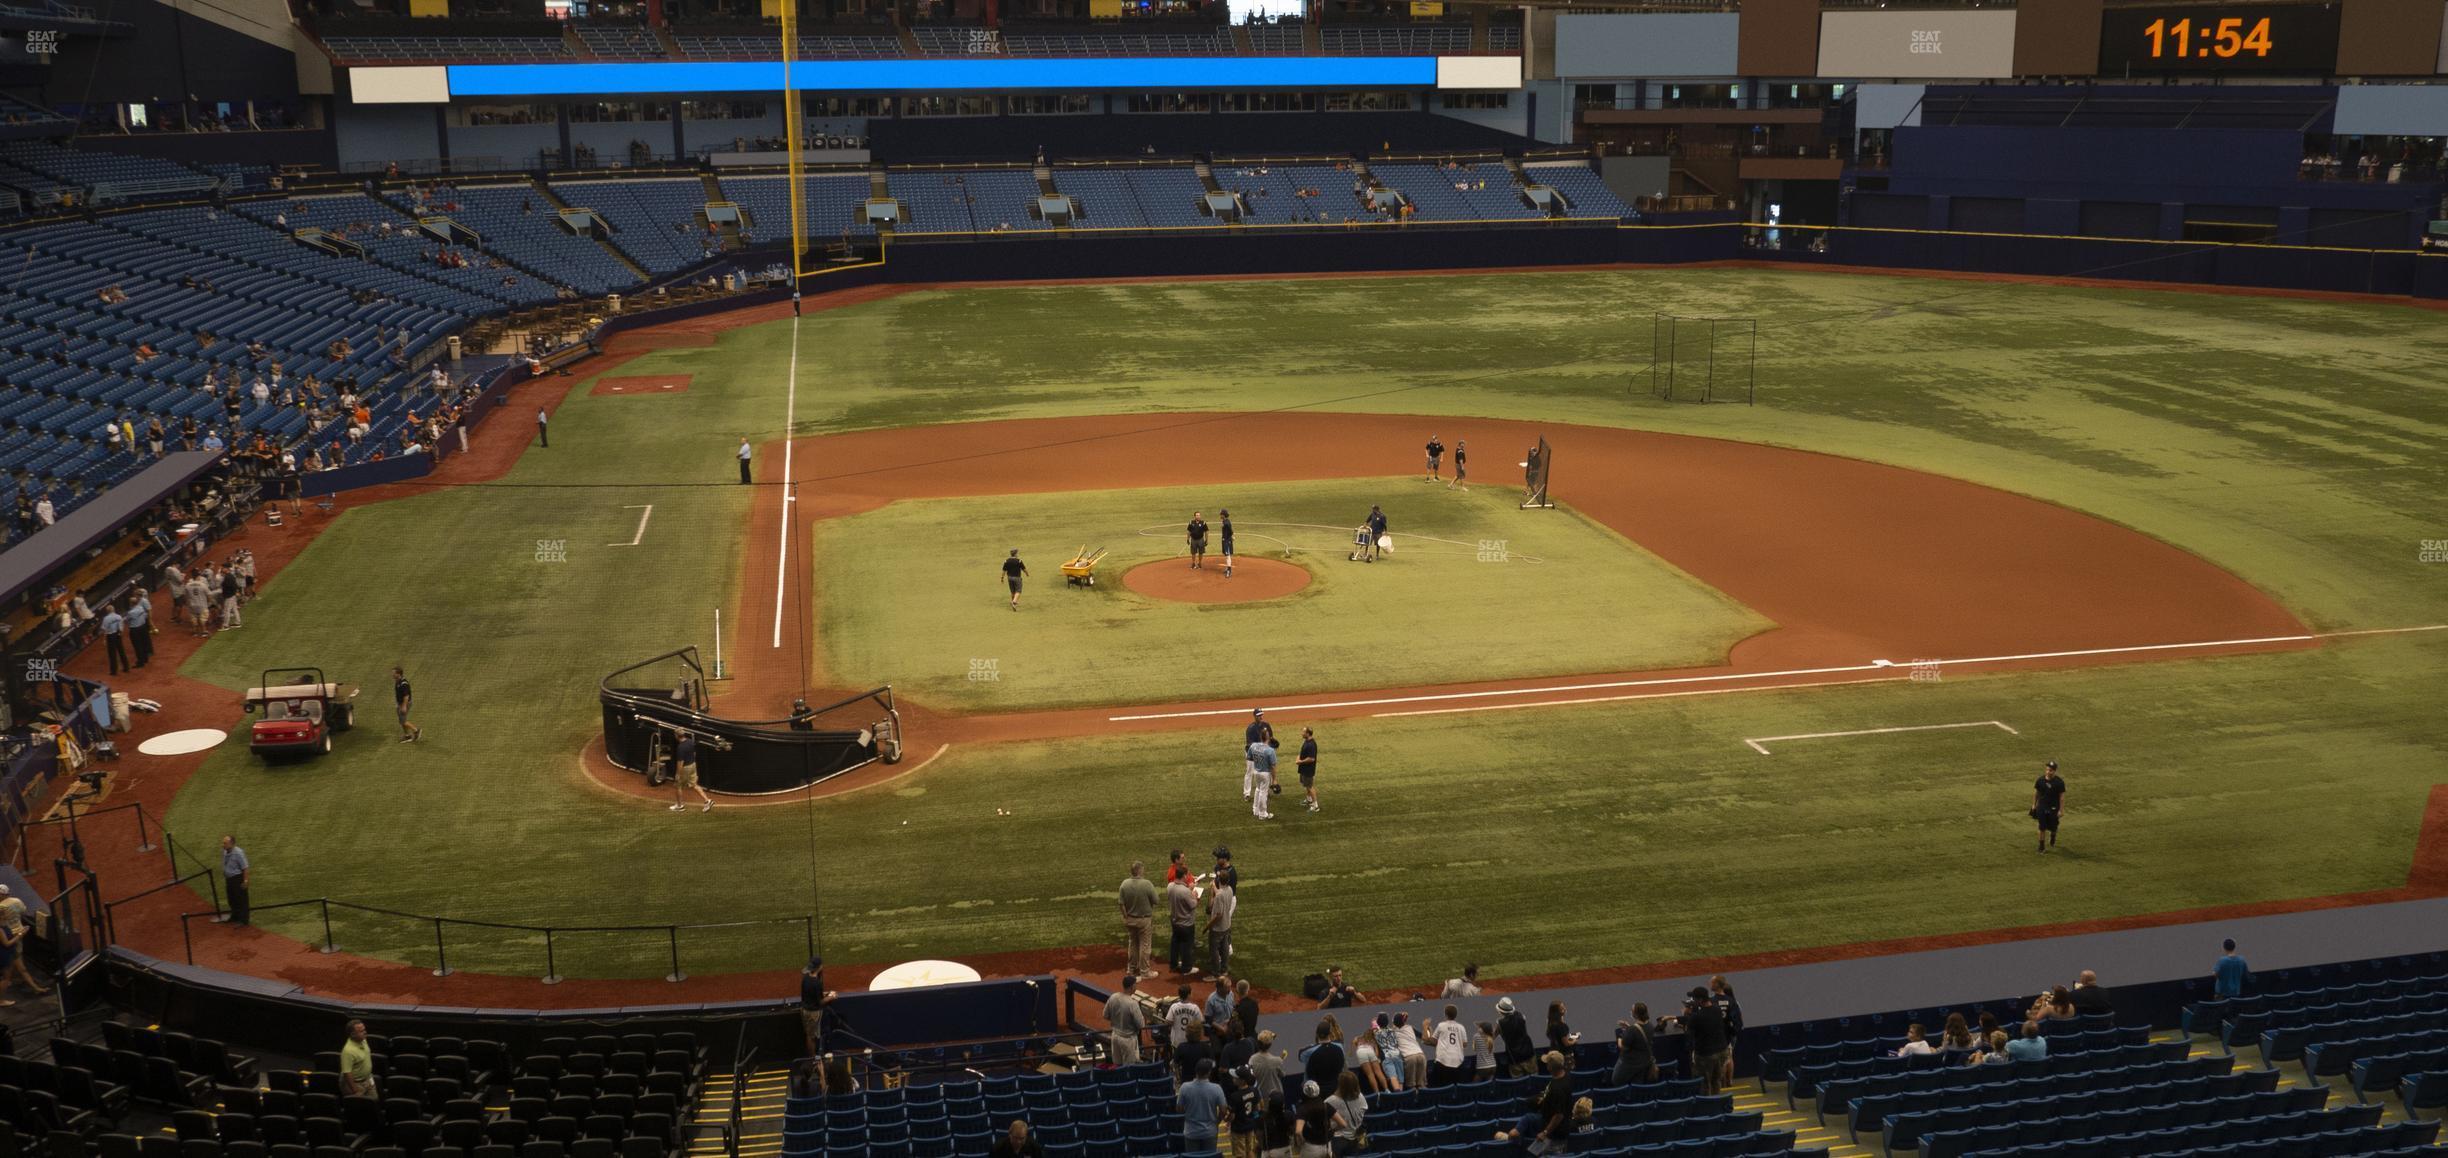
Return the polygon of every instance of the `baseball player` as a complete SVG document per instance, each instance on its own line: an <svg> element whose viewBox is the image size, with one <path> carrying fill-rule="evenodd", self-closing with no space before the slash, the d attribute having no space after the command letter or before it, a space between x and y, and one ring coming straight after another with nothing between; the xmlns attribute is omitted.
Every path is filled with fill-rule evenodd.
<svg viewBox="0 0 2448 1158"><path fill-rule="evenodd" d="M1208 526L1203 517L1203 512L1195 512L1186 529L1186 536L1190 558L1190 566L1195 569L1203 569L1203 559L1206 553L1206 545L1208 534Z"/></svg>
<svg viewBox="0 0 2448 1158"><path fill-rule="evenodd" d="M1425 446L1428 481L1434 482L1441 481L1441 461L1446 449L1437 436L1433 433Z"/></svg>
<svg viewBox="0 0 2448 1158"><path fill-rule="evenodd" d="M1466 440L1458 439L1455 445L1453 455L1456 471L1454 479L1447 484L1449 488L1459 488L1466 491L1467 461Z"/></svg>
<svg viewBox="0 0 2448 1158"><path fill-rule="evenodd" d="M1248 745L1248 757L1254 772L1253 791L1250 797L1253 817L1262 820L1272 820L1271 805L1277 756L1275 742L1271 738Z"/></svg>
<svg viewBox="0 0 2448 1158"><path fill-rule="evenodd" d="M1265 719L1263 709L1253 708L1251 723L1246 726L1242 746L1245 759L1244 799L1250 799L1253 795L1258 775L1256 759L1250 754L1258 747L1273 739L1272 727Z"/></svg>

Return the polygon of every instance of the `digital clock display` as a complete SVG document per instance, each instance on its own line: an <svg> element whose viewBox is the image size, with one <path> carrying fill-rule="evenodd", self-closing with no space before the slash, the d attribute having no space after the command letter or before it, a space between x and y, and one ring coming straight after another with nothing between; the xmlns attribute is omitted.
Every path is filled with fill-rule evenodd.
<svg viewBox="0 0 2448 1158"><path fill-rule="evenodd" d="M2215 72L2266 72L2327 75L2334 71L2338 44L2339 15L2335 4L2315 5L2229 5L2108 9L2103 13L2100 73L2104 76Z"/></svg>

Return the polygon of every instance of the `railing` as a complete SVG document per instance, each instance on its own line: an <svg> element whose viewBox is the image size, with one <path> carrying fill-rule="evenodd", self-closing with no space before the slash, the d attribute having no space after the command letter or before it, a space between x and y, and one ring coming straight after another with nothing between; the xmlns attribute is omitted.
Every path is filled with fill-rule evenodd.
<svg viewBox="0 0 2448 1158"><path fill-rule="evenodd" d="M413 923L431 929L433 976L451 976L449 929L487 930L541 938L541 981L547 985L562 982L560 939L581 935L655 935L661 943L655 955L668 961L667 983L687 980L680 934L798 926L801 934L792 948L793 957L801 959L816 954L813 916L729 922L577 926L549 926L443 917L319 897L249 906L249 915L314 906L318 910L322 933L318 952L339 952L332 916L334 910ZM195 964L192 921L203 916L222 922L230 916L216 894L214 909L182 913L180 919L187 964Z"/></svg>
<svg viewBox="0 0 2448 1158"><path fill-rule="evenodd" d="M761 950L776 970L789 968L815 954L816 932L812 915L727 922L560 926L489 921L416 913L322 896L251 905L249 914L314 909L315 925L300 936L325 953L338 953L348 932L383 943L382 924L414 929L414 937L392 936L374 952L422 964L428 947L434 976L450 976L453 956L482 958L487 972L515 972L519 956L540 965L539 977L546 985L560 982L572 957L594 966L588 975L636 976L649 961L671 982L685 981L688 942L730 936L712 952L729 966ZM186 963L196 964L194 920L229 916L214 854L199 854L149 817L141 801L27 823L15 862L29 875L47 858L57 869L63 896L85 889L86 927L105 944L120 942L118 916L122 907L195 884L201 877L211 908L179 914ZM83 864L83 843L98 820L107 828L133 818L137 854L164 853L169 877L108 901L101 899L99 879ZM37 850L33 837L40 832L56 833L57 844ZM83 878L72 886L65 875L73 870ZM738 939L743 932L754 940L744 948Z"/></svg>

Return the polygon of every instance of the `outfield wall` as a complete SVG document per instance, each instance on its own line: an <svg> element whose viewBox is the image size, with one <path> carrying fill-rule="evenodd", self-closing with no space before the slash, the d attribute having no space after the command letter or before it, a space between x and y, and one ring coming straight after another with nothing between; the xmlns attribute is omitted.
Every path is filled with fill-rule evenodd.
<svg viewBox="0 0 2448 1158"><path fill-rule="evenodd" d="M880 281L901 283L1455 270L1629 264L1675 265L1740 260L2043 277L2075 277L2152 283L2402 296L2448 301L2448 253L2334 247L2225 244L1950 230L1788 226L1776 232L1777 248L1766 248L1769 231L1759 225L1724 220L1673 224L1555 223L1479 230L1374 224L1335 230L1044 233L889 243L881 263L827 271L804 282L809 293Z"/></svg>

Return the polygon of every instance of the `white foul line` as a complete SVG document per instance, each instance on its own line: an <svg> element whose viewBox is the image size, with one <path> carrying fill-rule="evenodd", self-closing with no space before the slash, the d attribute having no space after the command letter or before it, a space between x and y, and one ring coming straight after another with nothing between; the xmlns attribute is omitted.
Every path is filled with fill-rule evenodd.
<svg viewBox="0 0 2448 1158"><path fill-rule="evenodd" d="M1371 718L1393 718L1606 703L1845 686L1904 681L1910 677L1900 675L1759 686L1695 689L1512 703L1492 704L1372 713Z"/></svg>
<svg viewBox="0 0 2448 1158"><path fill-rule="evenodd" d="M640 544L649 519L651 516L652 504L626 506L621 509L640 509L642 513L637 529L632 541L625 543L613 543L606 546L619 547L633 547Z"/></svg>
<svg viewBox="0 0 2448 1158"><path fill-rule="evenodd" d="M1771 754L1765 744L1771 742L1826 738L1835 738L1969 728L1995 727L2011 734L2020 735L2016 730L1999 720L1913 726L1908 726L1750 738L1745 738L1743 742L1762 755Z"/></svg>
<svg viewBox="0 0 2448 1158"><path fill-rule="evenodd" d="M1742 681L1891 670L1897 666L1888 660L1869 663L1783 671L1625 680L1590 683L1262 706L1272 711L1309 711L1405 704L1732 681ZM2362 636L2448 631L2448 623L2410 627L2337 631L2282 636L2086 649L2013 655L1916 661L1941 665L1972 665L2193 649L2225 648ZM1250 710L1245 707L1108 716L1108 722L1133 722L1242 715ZM1498 707L1551 705L1544 704L1494 705ZM1378 714L1383 715L1431 714L1424 712Z"/></svg>
<svg viewBox="0 0 2448 1158"><path fill-rule="evenodd" d="M771 647L782 647L783 612L787 587L787 562L791 536L791 511L795 496L790 493L793 445L792 434L795 429L795 390L799 345L800 319L794 311L786 384L785 455L781 478L785 491L781 506L779 545L777 555L777 578Z"/></svg>

